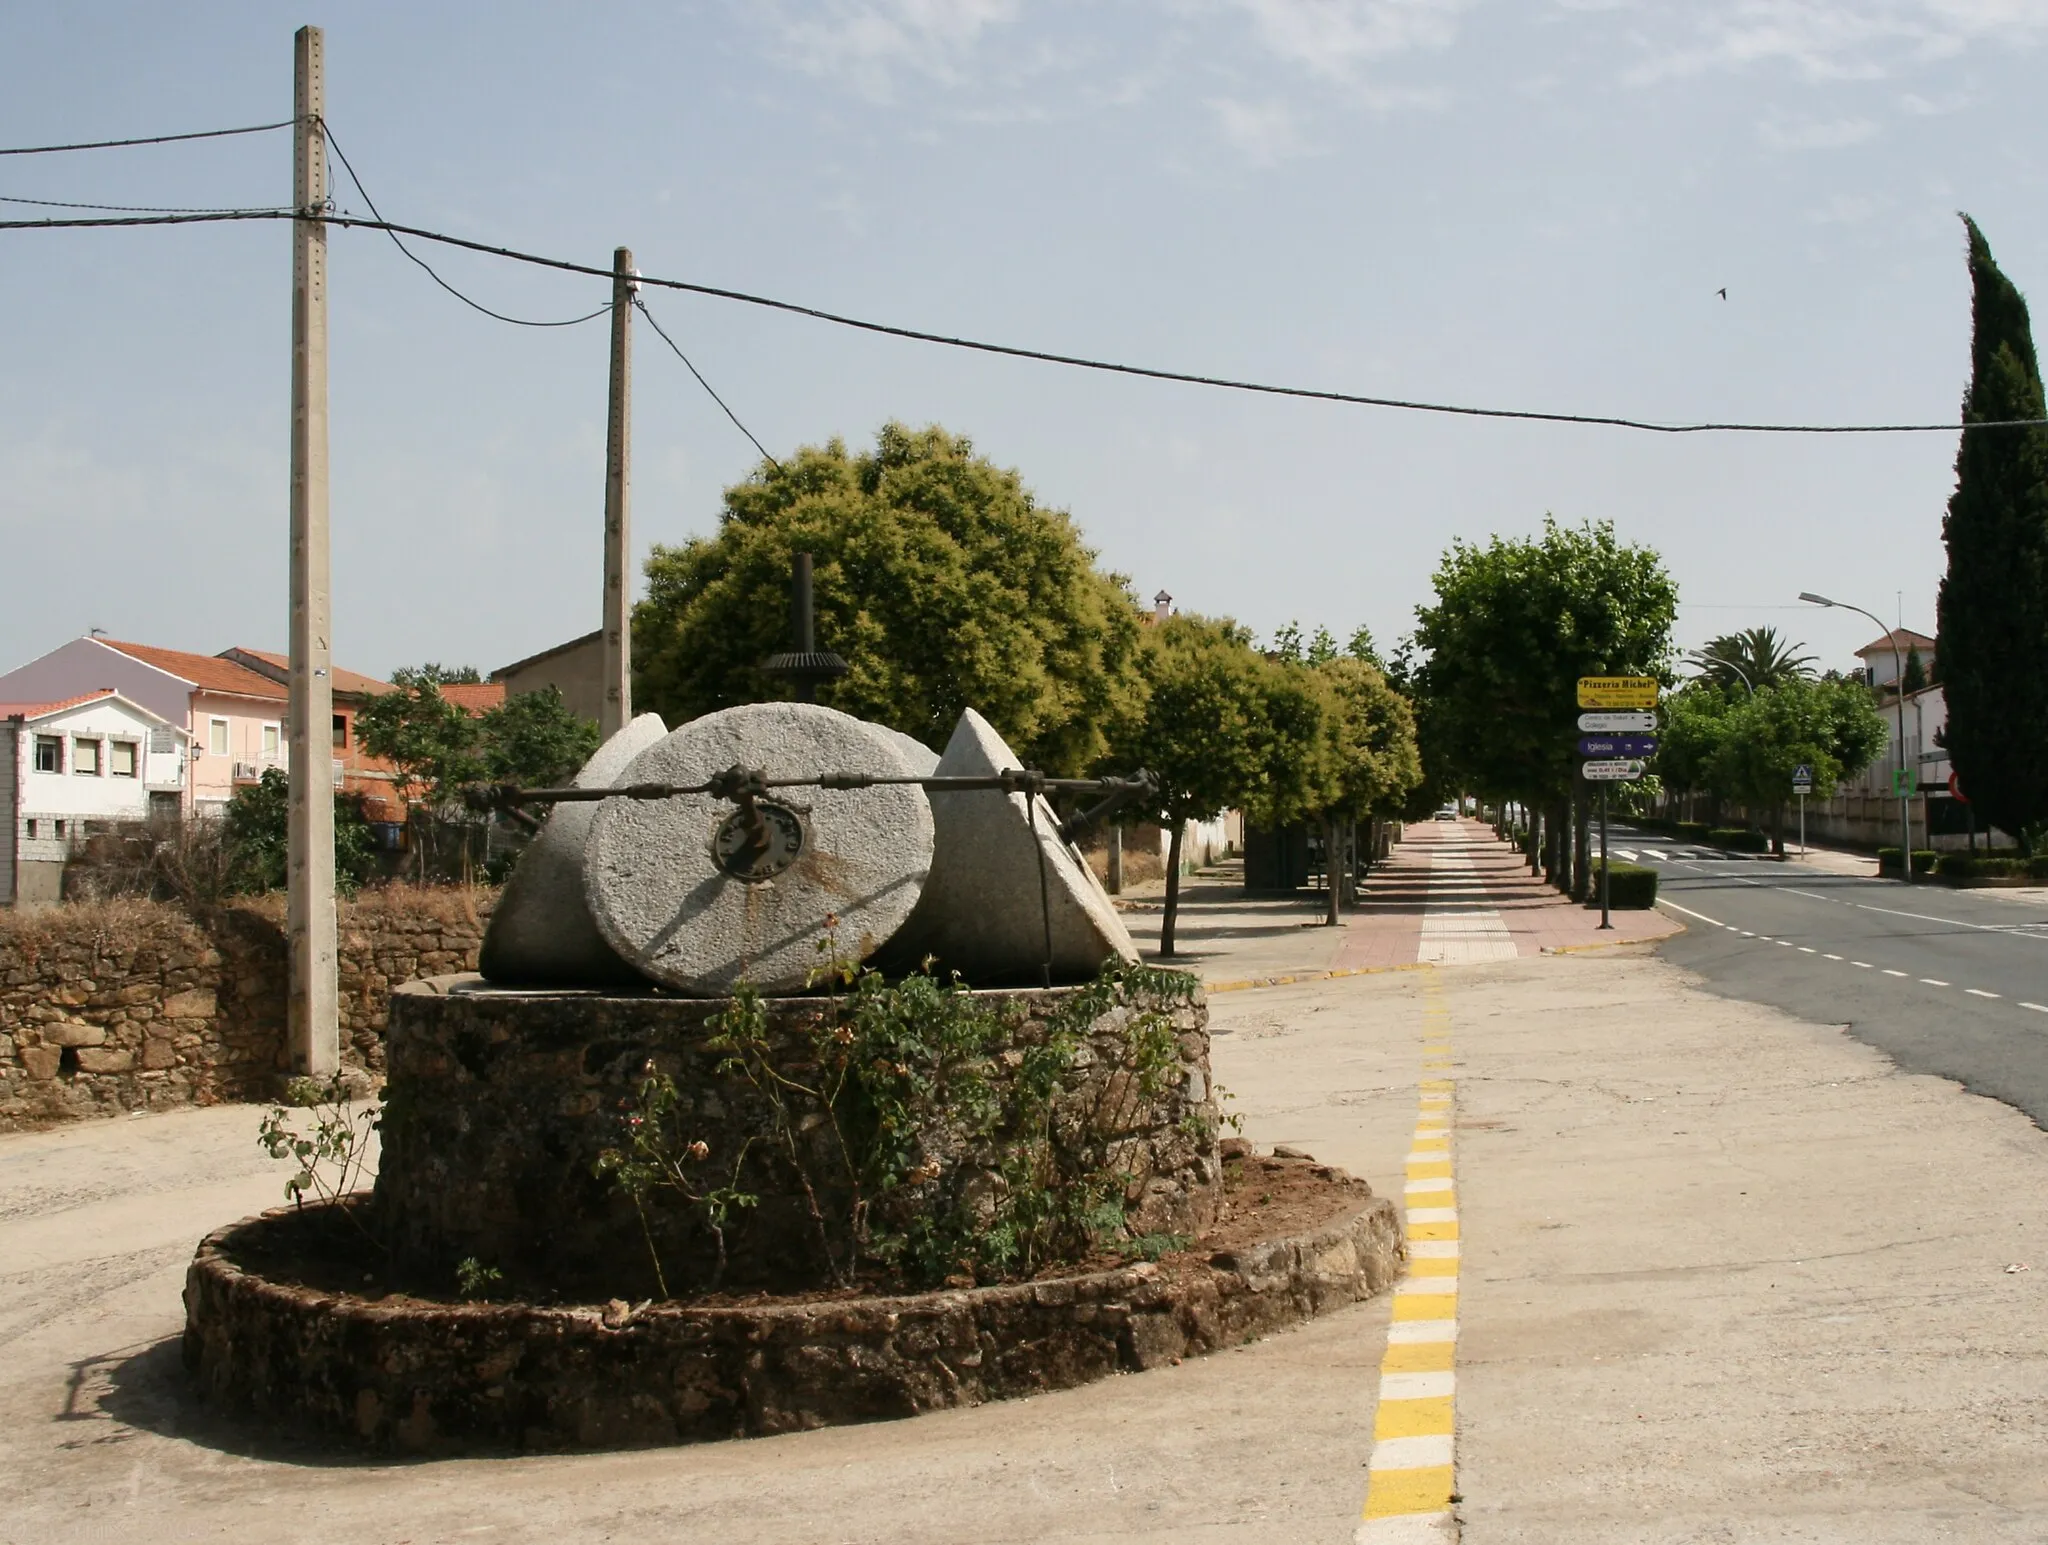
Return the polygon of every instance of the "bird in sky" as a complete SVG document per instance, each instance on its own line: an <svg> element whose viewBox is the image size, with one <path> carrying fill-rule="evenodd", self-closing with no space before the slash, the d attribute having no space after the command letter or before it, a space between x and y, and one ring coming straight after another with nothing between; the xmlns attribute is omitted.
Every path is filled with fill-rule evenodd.
<svg viewBox="0 0 2048 1545"><path fill-rule="evenodd" d="M1722 300L1726 301L1728 294L1726 287L1721 287L1717 293Z"/></svg>

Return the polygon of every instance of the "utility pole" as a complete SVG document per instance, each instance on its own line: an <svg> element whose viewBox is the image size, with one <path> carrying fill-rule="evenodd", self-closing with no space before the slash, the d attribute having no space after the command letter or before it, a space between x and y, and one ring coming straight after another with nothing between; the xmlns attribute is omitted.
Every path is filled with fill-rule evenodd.
<svg viewBox="0 0 2048 1545"><path fill-rule="evenodd" d="M604 588L602 627L602 689L600 735L607 740L632 719L631 687L630 586L627 572L630 556L631 315L638 283L630 249L619 247L614 254L605 502Z"/></svg>
<svg viewBox="0 0 2048 1545"><path fill-rule="evenodd" d="M329 533L327 255L323 37L320 27L305 26L295 34L294 206L290 466L288 930L291 968L288 1033L293 1071L323 1079L339 1072L332 728L331 613Z"/></svg>

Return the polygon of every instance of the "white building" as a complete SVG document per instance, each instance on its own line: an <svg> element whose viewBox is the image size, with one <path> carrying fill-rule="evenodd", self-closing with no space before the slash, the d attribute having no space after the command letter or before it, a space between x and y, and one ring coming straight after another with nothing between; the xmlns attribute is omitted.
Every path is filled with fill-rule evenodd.
<svg viewBox="0 0 2048 1545"><path fill-rule="evenodd" d="M112 689L104 688L78 697L47 703L0 703L0 905L30 905L60 900L64 863L73 844L122 824L178 816L186 786L190 736L185 730Z"/></svg>

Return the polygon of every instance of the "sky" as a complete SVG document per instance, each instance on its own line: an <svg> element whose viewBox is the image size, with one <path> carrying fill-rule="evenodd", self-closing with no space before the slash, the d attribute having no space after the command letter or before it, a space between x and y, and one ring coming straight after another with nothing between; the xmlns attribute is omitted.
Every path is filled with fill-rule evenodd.
<svg viewBox="0 0 2048 1545"><path fill-rule="evenodd" d="M2020 288L2048 294L2048 0L760 0L608 4L97 4L0 7L0 146L260 124L291 115L293 28L325 27L329 125L388 219L601 266L627 245L641 270L925 330L1170 369L1372 395L1676 421L1955 422L1968 368L1969 294L1959 210L1973 214ZM859 446L891 419L958 431L1076 523L1139 595L1250 624L1406 634L1446 545L1596 519L1661 552L1682 596L1677 643L1771 625L1837 666L1878 630L1795 602L1815 590L1931 632L1956 436L1688 436L1433 416L1133 380L877 337L722 300L649 290L647 304L750 431L776 455L837 436ZM286 223L256 223L0 234L0 671L92 629L175 648L285 647L291 241ZM534 330L489 320L445 293L376 231L332 233L332 518L336 661L373 674L426 659L491 669L597 627L601 580L607 323ZM748 475L759 453L643 324L636 332L632 517L636 556L716 530L722 489ZM289 203L288 133L0 160L0 196L198 208ZM603 305L606 282L421 248L447 280L498 311L556 320Z"/></svg>

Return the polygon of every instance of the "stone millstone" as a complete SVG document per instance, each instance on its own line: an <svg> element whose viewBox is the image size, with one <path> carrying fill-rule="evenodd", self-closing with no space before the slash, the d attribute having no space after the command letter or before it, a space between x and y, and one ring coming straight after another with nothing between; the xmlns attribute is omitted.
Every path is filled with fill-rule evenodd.
<svg viewBox="0 0 2048 1545"><path fill-rule="evenodd" d="M586 842L599 807L595 804L569 803L556 806L517 863L493 913L481 946L479 969L488 980L501 985L548 986L613 986L643 983L645 979L608 944L593 921L585 895L583 867ZM612 787L636 757L661 741L668 731L659 714L638 716L606 741L571 781L576 788Z"/></svg>
<svg viewBox="0 0 2048 1545"><path fill-rule="evenodd" d="M955 971L975 986L1037 980L1046 955L1046 910L1041 907L1038 854L1043 851L1054 981L1074 981L1095 975L1109 959L1138 960L1137 948L1101 886L1078 853L1058 837L1059 820L1042 797L1038 802L1035 840L1024 795L992 791L933 794L931 800L937 835L932 868L918 909L888 952L888 963L905 970L927 955L936 957L939 972ZM971 708L963 713L936 770L939 776L985 775L1021 767L1021 761L988 722Z"/></svg>
<svg viewBox="0 0 2048 1545"><path fill-rule="evenodd" d="M829 916L837 916L838 951L849 960L864 960L895 934L917 905L933 858L932 806L918 786L896 785L841 792L800 786L770 795L803 834L794 863L767 878L749 881L729 873L714 860L714 846L735 805L707 794L652 801L610 800L601 804L585 850L585 894L598 928L615 950L648 977L691 994L723 996L745 981L767 994L801 991L824 960L817 949ZM727 709L687 723L635 759L622 782L695 785L735 765L764 769L772 778L847 772L892 776L918 775L889 731L820 705L768 702Z"/></svg>

